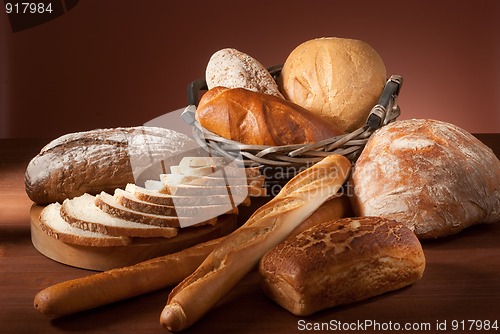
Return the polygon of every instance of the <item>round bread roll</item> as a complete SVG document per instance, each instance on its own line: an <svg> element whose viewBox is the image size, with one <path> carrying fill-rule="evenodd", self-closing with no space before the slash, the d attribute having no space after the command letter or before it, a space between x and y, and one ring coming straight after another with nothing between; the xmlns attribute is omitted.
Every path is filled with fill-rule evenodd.
<svg viewBox="0 0 500 334"><path fill-rule="evenodd" d="M337 38L321 38L308 41L300 45L291 52L284 64L279 81L280 88L285 98L336 123L340 129L346 132L351 132L363 126L372 107L377 103L386 82L386 70L382 59L372 47L363 41L351 39Z"/></svg>

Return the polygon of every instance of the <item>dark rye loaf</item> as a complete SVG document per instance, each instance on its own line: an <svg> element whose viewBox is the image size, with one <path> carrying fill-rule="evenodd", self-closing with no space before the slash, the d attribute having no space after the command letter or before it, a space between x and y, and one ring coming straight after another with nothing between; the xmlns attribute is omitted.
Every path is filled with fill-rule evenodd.
<svg viewBox="0 0 500 334"><path fill-rule="evenodd" d="M104 191L112 193L116 188L124 188L127 184L137 182L136 178L151 166L151 162L158 162L162 159L168 159L180 154L197 148L196 143L186 136L169 129L141 126L125 128L99 129L68 134L55 139L41 149L40 153L30 161L25 174L25 190L32 201L38 204L46 204L54 202L62 203L65 199L79 196L85 193L94 195Z"/></svg>

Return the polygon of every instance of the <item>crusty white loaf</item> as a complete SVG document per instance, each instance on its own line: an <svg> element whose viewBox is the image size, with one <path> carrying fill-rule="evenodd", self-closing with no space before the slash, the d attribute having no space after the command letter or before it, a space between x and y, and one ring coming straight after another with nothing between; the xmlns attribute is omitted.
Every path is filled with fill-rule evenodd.
<svg viewBox="0 0 500 334"><path fill-rule="evenodd" d="M354 189L353 205L356 215L381 216L404 223L416 233L419 238L434 238L456 233L471 225L483 222L488 223L500 221L500 162L491 149L461 128L448 123L432 120L415 119L394 122L378 130L370 139L356 163L352 178Z"/></svg>
<svg viewBox="0 0 500 334"><path fill-rule="evenodd" d="M298 105L332 121L343 131L350 132L364 125L371 109L377 103L386 81L386 70L382 59L372 47L363 41L351 39L330 37L332 38L320 38L307 41L296 47L287 58L282 69L279 81L281 91L286 98Z"/></svg>
<svg viewBox="0 0 500 334"><path fill-rule="evenodd" d="M422 277L425 266L425 257L421 246L415 235L405 226L394 221L373 217L361 217L327 221L316 225L296 235L290 237L267 253L260 262L259 271L263 278L263 287L266 294L287 310L297 315L306 316L321 310L344 304L349 304L410 285Z"/></svg>
<svg viewBox="0 0 500 334"><path fill-rule="evenodd" d="M207 65L206 72L206 78L207 86L210 90L215 87L238 88L244 88L253 91L272 95L283 98L280 92L277 84L271 75L262 64L250 56L242 52L232 48L225 48L214 53L211 57Z"/></svg>

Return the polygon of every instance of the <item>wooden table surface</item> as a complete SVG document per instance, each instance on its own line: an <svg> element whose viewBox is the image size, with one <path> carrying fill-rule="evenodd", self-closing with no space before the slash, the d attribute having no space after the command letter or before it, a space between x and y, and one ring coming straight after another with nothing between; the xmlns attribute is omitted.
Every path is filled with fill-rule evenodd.
<svg viewBox="0 0 500 334"><path fill-rule="evenodd" d="M346 332L392 332L399 327L410 326L421 329L415 332L434 333L446 327L446 332L463 332L467 333L500 332L500 224L485 224L472 227L454 236L436 240L423 242L427 265L423 279L410 287L353 305L334 308L309 317L296 317L268 300L261 291L259 277L256 272L249 274L234 290L197 324L184 333L300 333L327 325L321 332L338 332L343 328L352 328ZM88 275L93 272L64 265L53 261L38 253L32 245L30 237L29 209L32 204L24 192L23 176L27 163L47 141L30 139L2 139L0 143L0 333L167 333L159 324L159 315L165 303L170 289L165 289L142 296L64 318L51 320L36 312L32 306L33 298L38 291L57 282ZM484 134L478 137L500 156L500 134ZM482 324L483 331L472 330Z"/></svg>

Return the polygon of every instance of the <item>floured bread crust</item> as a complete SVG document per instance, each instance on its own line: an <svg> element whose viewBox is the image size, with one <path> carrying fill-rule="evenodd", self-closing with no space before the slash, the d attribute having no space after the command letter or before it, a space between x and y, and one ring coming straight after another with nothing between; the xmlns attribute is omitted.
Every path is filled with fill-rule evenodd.
<svg viewBox="0 0 500 334"><path fill-rule="evenodd" d="M297 315L304 316L339 305L353 303L412 284L422 277L425 267L425 258L420 243L414 234L401 223L376 217L362 217L360 218L348 218L323 222L287 239L266 254L260 262L259 271L264 279L263 287L266 294L287 310Z"/></svg>
<svg viewBox="0 0 500 334"><path fill-rule="evenodd" d="M489 223L500 221L500 162L491 149L463 129L448 123L432 120L415 119L395 122L384 127L375 133L367 144L356 164L352 177L355 193L353 205L356 214L362 216L382 216L404 223L413 230L419 238L433 238L454 234L469 226L483 222Z"/></svg>
<svg viewBox="0 0 500 334"><path fill-rule="evenodd" d="M38 204L46 204L54 202L62 203L65 199L79 196L85 193L97 194L103 191L112 192L117 188L123 188L129 183L136 182L138 177L149 178L148 170L155 162L159 166L159 161L177 156L198 148L196 142L185 135L169 129L153 127L137 126L137 127L98 129L67 134L55 139L42 148L39 154L30 161L25 172L25 186L26 192L32 201ZM157 176L161 171L154 170L151 178Z"/></svg>
<svg viewBox="0 0 500 334"><path fill-rule="evenodd" d="M266 68L259 62L252 57L235 49L229 48L225 48L214 53L211 57L207 65L206 72L206 78L207 86L210 90L215 87L238 88L242 88L253 91L272 95L283 98L280 92L277 84Z"/></svg>

